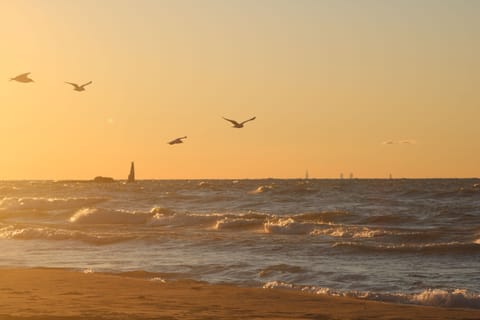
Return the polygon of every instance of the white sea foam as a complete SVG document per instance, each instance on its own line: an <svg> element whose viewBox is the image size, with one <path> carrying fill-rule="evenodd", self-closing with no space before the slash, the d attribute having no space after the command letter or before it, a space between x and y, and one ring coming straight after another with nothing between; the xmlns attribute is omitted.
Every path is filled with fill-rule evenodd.
<svg viewBox="0 0 480 320"><path fill-rule="evenodd" d="M372 229L367 227L345 226L341 225L327 228L316 228L309 234L314 235L325 235L333 237L348 238L371 238L385 235L388 233L384 230L378 229Z"/></svg>
<svg viewBox="0 0 480 320"><path fill-rule="evenodd" d="M260 194L269 191L273 190L273 185L263 185L258 187L254 190L249 192L251 194Z"/></svg>
<svg viewBox="0 0 480 320"><path fill-rule="evenodd" d="M82 233L75 231L65 230L59 229L55 229L43 227L36 227L16 228L13 226L8 226L0 229L0 238L9 239L18 239L22 240L39 239L43 239L64 240L68 240L77 236Z"/></svg>
<svg viewBox="0 0 480 320"><path fill-rule="evenodd" d="M480 308L480 294L475 294L463 289L456 289L451 291L441 290L436 289L434 290L426 290L419 294L414 295L411 299L415 303L434 306L461 307Z"/></svg>
<svg viewBox="0 0 480 320"><path fill-rule="evenodd" d="M266 233L281 234L307 234L311 232L314 227L312 224L295 222L292 218L288 218L284 219L280 219L273 221L268 221L264 223L264 230Z"/></svg>
<svg viewBox="0 0 480 320"><path fill-rule="evenodd" d="M296 287L292 284L287 283L280 281L272 281L265 283L263 286L264 289L279 289L277 288L286 289L293 289Z"/></svg>
<svg viewBox="0 0 480 320"><path fill-rule="evenodd" d="M350 297L362 299L396 303L411 304L445 307L472 308L480 309L480 294L471 292L464 289L443 290L439 289L427 289L422 292L414 294L394 293L380 293L357 291L336 290L329 288L313 286L307 286L297 285L280 281L270 281L263 285L263 289L289 289L302 291L316 294L320 294L332 296Z"/></svg>
<svg viewBox="0 0 480 320"><path fill-rule="evenodd" d="M0 239L25 240L46 240L69 241L79 241L99 245L109 244L119 242L131 240L132 237L125 235L100 235L82 232L82 231L44 227L23 227L7 226L0 229Z"/></svg>
<svg viewBox="0 0 480 320"><path fill-rule="evenodd" d="M154 277L150 279L150 281L162 283L166 283L166 280L160 277Z"/></svg>
<svg viewBox="0 0 480 320"><path fill-rule="evenodd" d="M174 211L168 208L160 207L153 207L150 211L151 214L154 215L158 214L161 215L171 215L175 213Z"/></svg>

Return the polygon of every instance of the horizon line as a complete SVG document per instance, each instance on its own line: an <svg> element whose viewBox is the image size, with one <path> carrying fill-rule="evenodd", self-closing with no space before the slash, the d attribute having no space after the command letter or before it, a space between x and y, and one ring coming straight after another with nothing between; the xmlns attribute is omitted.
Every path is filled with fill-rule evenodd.
<svg viewBox="0 0 480 320"><path fill-rule="evenodd" d="M385 177L386 178L371 177L338 178L318 177L310 177L307 179L303 177L289 178L274 177L254 178L154 178L136 179L136 181L165 181L178 180L185 181L208 180L233 180L231 181L240 180L308 180L342 180L346 181L355 180L476 180L480 179L480 176L476 177L403 177L393 178ZM39 181L48 182L46 181L57 182L96 182L92 179L0 179L0 182L16 182ZM113 182L129 181L125 178L120 179L113 179ZM106 184L110 182L102 182ZM96 183L102 183L101 181Z"/></svg>

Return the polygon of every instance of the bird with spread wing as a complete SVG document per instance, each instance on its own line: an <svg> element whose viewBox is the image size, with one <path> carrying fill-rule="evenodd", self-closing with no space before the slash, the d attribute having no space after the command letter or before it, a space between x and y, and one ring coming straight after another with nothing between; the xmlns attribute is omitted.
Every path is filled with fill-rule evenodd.
<svg viewBox="0 0 480 320"><path fill-rule="evenodd" d="M80 92L85 90L85 88L84 87L91 84L93 82L91 81L88 82L82 85L77 85L79 84L68 82L66 82L64 83L69 84L73 86L74 87L73 90L78 91Z"/></svg>
<svg viewBox="0 0 480 320"><path fill-rule="evenodd" d="M223 118L223 119L232 123L234 125L231 127L236 128L243 128L245 123L252 121L256 119L256 117L253 117L240 123L234 120L228 119L224 117Z"/></svg>

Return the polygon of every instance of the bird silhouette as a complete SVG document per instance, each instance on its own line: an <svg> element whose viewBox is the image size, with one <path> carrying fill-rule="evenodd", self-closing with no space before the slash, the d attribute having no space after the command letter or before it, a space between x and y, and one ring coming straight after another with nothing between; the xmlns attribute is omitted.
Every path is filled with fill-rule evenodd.
<svg viewBox="0 0 480 320"><path fill-rule="evenodd" d="M257 117L253 117L240 123L234 120L228 119L224 117L222 118L232 123L234 125L231 127L236 128L243 128L245 123L251 121L255 120L256 118Z"/></svg>
<svg viewBox="0 0 480 320"><path fill-rule="evenodd" d="M64 82L71 85L75 88L72 90L78 91L80 92L85 90L85 88L84 87L92 83L92 81L90 81L80 86L77 84L69 82Z"/></svg>
<svg viewBox="0 0 480 320"><path fill-rule="evenodd" d="M29 71L28 73L24 73L17 76L13 78L10 78L10 81L14 80L15 81L25 83L33 82L35 81L27 76L31 73Z"/></svg>
<svg viewBox="0 0 480 320"><path fill-rule="evenodd" d="M171 145L183 143L183 139L185 139L188 137L187 136L181 137L180 137L173 140L167 143Z"/></svg>

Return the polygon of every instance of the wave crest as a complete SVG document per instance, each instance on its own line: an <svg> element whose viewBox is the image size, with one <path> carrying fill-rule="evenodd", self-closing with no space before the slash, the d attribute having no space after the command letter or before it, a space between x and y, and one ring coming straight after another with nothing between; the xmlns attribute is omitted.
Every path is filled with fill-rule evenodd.
<svg viewBox="0 0 480 320"><path fill-rule="evenodd" d="M268 221L264 223L264 230L266 233L281 234L308 234L314 229L314 225L306 223L298 222L291 218L281 218L275 221Z"/></svg>
<svg viewBox="0 0 480 320"><path fill-rule="evenodd" d="M463 289L444 290L440 289L427 289L422 292L414 294L392 293L382 293L355 291L345 291L322 287L297 285L280 281L270 281L263 285L263 289L284 289L297 290L317 294L333 296L348 297L386 302L432 306L440 307L463 308L469 308L480 309L480 294Z"/></svg>
<svg viewBox="0 0 480 320"><path fill-rule="evenodd" d="M217 221L213 229L220 230L225 230L225 229L229 230L233 229L240 230L257 229L261 229L262 227L263 220L248 218L231 218L227 217Z"/></svg>
<svg viewBox="0 0 480 320"><path fill-rule="evenodd" d="M367 227L345 226L335 226L328 228L320 229L316 228L309 234L314 235L325 235L333 237L348 238L371 238L383 236L389 233L385 230L379 229L372 229Z"/></svg>
<svg viewBox="0 0 480 320"><path fill-rule="evenodd" d="M256 189L249 192L251 194L259 194L267 192L272 191L274 187L273 185L262 185L256 188Z"/></svg>
<svg viewBox="0 0 480 320"><path fill-rule="evenodd" d="M74 215L70 217L69 222L77 224L145 224L151 215L144 213L139 213L126 211L114 210L91 208L85 208L77 211Z"/></svg>
<svg viewBox="0 0 480 320"><path fill-rule="evenodd" d="M73 230L46 228L48 227L33 227L17 228L13 226L9 226L0 229L0 239L25 240L47 240L70 241L79 241L97 245L103 245L126 241L134 239L130 236L110 235L99 235L89 234L79 231Z"/></svg>

